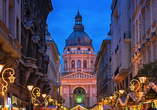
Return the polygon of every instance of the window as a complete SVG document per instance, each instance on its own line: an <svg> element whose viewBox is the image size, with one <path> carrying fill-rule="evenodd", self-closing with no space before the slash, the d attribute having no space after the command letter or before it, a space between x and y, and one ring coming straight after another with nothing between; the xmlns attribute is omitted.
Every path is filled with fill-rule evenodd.
<svg viewBox="0 0 157 110"><path fill-rule="evenodd" d="M77 68L81 68L81 61L79 59L77 62Z"/></svg>
<svg viewBox="0 0 157 110"><path fill-rule="evenodd" d="M145 35L145 17L143 17L143 31L144 33L143 34Z"/></svg>
<svg viewBox="0 0 157 110"><path fill-rule="evenodd" d="M138 19L136 22L136 44L138 44Z"/></svg>
<svg viewBox="0 0 157 110"><path fill-rule="evenodd" d="M77 49L80 50L80 48Z"/></svg>
<svg viewBox="0 0 157 110"><path fill-rule="evenodd" d="M127 76L125 80L127 81L125 81L126 83L126 88L128 88L128 78Z"/></svg>
<svg viewBox="0 0 157 110"><path fill-rule="evenodd" d="M123 89L124 87L124 79L123 81Z"/></svg>
<svg viewBox="0 0 157 110"><path fill-rule="evenodd" d="M154 47L154 60L156 60L156 44Z"/></svg>
<svg viewBox="0 0 157 110"><path fill-rule="evenodd" d="M73 69L74 67L75 69L75 61L73 59L71 63L73 64L71 64Z"/></svg>
<svg viewBox="0 0 157 110"><path fill-rule="evenodd" d="M132 79L132 72L130 75L130 82Z"/></svg>
<svg viewBox="0 0 157 110"><path fill-rule="evenodd" d="M87 68L87 61L85 59L83 62L83 68Z"/></svg>
<svg viewBox="0 0 157 110"><path fill-rule="evenodd" d="M80 43L81 38L79 36L78 39L78 43Z"/></svg>
<svg viewBox="0 0 157 110"><path fill-rule="evenodd" d="M150 29L150 11L148 11L148 20L147 18L148 22L148 29ZM148 8L149 8L149 7L148 6Z"/></svg>
<svg viewBox="0 0 157 110"><path fill-rule="evenodd" d="M153 7L153 22L155 22L155 15L156 17L155 10L155 6L156 4L154 0Z"/></svg>
<svg viewBox="0 0 157 110"><path fill-rule="evenodd" d="M143 62L146 63L146 55L144 55Z"/></svg>
<svg viewBox="0 0 157 110"><path fill-rule="evenodd" d="M16 22L16 38L19 43L19 19L17 17Z"/></svg>
<svg viewBox="0 0 157 110"><path fill-rule="evenodd" d="M141 41L141 15L139 18L139 37Z"/></svg>
<svg viewBox="0 0 157 110"><path fill-rule="evenodd" d="M94 66L94 61L92 59L91 64L92 69Z"/></svg>
<svg viewBox="0 0 157 110"><path fill-rule="evenodd" d="M70 51L70 48L68 48L68 51Z"/></svg>
<svg viewBox="0 0 157 110"><path fill-rule="evenodd" d="M148 51L148 61L152 60L151 59L150 57L151 55L151 51Z"/></svg>
<svg viewBox="0 0 157 110"><path fill-rule="evenodd" d="M120 42L121 38L121 25L119 28L119 34L118 32L119 36L118 34L119 39L118 39Z"/></svg>
<svg viewBox="0 0 157 110"><path fill-rule="evenodd" d="M137 1L137 0L136 1L135 6L136 4L136 10L138 6Z"/></svg>
<svg viewBox="0 0 157 110"><path fill-rule="evenodd" d="M6 0L3 0L3 6L2 4L3 8L3 13L2 11L3 15L2 14L3 17L3 22L6 26Z"/></svg>
<svg viewBox="0 0 157 110"><path fill-rule="evenodd" d="M64 69L67 69L67 61L65 59L64 64Z"/></svg>

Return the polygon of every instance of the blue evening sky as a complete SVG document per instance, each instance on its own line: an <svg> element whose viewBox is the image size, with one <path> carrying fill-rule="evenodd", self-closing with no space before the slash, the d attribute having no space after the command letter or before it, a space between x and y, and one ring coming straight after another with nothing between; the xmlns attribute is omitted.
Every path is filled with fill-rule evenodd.
<svg viewBox="0 0 157 110"><path fill-rule="evenodd" d="M77 14L78 10L78 5L79 7L79 11L83 18L82 23L84 25L85 31L93 41L93 46L95 50L95 53L96 55L99 50L101 45L102 40L104 40L107 36L108 31L109 33L109 28L111 16L111 10L110 8L112 0L52 0L53 11L48 15L48 19L47 20L49 32L51 33L51 36L54 40L58 46L61 57L61 64L63 64L62 56L63 54L63 50L65 46L65 39L67 39L69 35L73 32L73 27L75 23L75 15Z"/></svg>

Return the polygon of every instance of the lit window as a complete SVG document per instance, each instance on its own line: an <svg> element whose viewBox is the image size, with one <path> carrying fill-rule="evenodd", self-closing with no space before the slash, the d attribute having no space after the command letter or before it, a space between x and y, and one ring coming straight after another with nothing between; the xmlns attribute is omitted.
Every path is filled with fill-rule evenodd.
<svg viewBox="0 0 157 110"><path fill-rule="evenodd" d="M72 68L75 68L75 62L76 61L72 60Z"/></svg>

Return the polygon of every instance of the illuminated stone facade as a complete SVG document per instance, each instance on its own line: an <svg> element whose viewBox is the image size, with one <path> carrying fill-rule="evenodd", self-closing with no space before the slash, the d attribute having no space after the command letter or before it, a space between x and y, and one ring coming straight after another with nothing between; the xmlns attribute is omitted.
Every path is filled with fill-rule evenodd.
<svg viewBox="0 0 157 110"><path fill-rule="evenodd" d="M62 85L62 95L65 100L64 106L69 107L67 108L72 108L80 104L81 105L87 108L87 107L91 107L95 104L97 103L96 94L97 93L96 78L94 71L94 66L95 54L94 49L92 45L92 41L89 37L84 31L84 27L82 24L82 17L78 11L77 15L75 17L75 23L74 30L70 35L66 41L66 45L64 49L63 56L63 61L64 61L62 77L61 81Z"/></svg>

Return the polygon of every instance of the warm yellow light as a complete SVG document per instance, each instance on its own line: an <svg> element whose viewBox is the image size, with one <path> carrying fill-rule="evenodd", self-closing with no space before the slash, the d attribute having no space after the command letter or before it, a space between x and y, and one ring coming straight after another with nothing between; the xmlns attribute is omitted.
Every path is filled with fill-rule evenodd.
<svg viewBox="0 0 157 110"><path fill-rule="evenodd" d="M15 77L13 76L11 76L7 79L9 79L10 83L14 83Z"/></svg>
<svg viewBox="0 0 157 110"><path fill-rule="evenodd" d="M125 90L123 89L119 89L119 93L122 94L124 94Z"/></svg>
<svg viewBox="0 0 157 110"><path fill-rule="evenodd" d="M131 85L130 88L131 91L134 91L135 87L134 85Z"/></svg>
<svg viewBox="0 0 157 110"><path fill-rule="evenodd" d="M5 65L0 64L0 73Z"/></svg>
<svg viewBox="0 0 157 110"><path fill-rule="evenodd" d="M36 93L37 97L41 97L40 96L41 93L39 91Z"/></svg>
<svg viewBox="0 0 157 110"><path fill-rule="evenodd" d="M45 98L47 94L42 94L42 97Z"/></svg>
<svg viewBox="0 0 157 110"><path fill-rule="evenodd" d="M109 97L112 101L113 97L113 96L109 96Z"/></svg>
<svg viewBox="0 0 157 110"><path fill-rule="evenodd" d="M146 79L146 77L142 76L143 77L138 77L141 83L145 83Z"/></svg>
<svg viewBox="0 0 157 110"><path fill-rule="evenodd" d="M28 90L31 91L32 91L32 90L34 86L32 85L27 85Z"/></svg>

